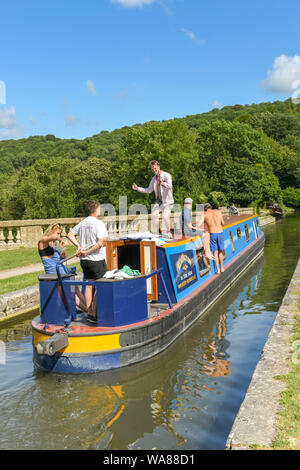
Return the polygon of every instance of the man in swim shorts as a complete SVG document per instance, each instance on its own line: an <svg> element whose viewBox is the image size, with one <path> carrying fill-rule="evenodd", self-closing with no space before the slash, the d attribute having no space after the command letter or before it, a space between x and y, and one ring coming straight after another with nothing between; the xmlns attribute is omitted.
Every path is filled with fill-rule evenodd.
<svg viewBox="0 0 300 470"><path fill-rule="evenodd" d="M217 272L219 274L224 272L223 264L224 258L223 252L224 248L224 241L223 230L224 220L221 211L217 209L212 209L211 205L208 203L204 205L204 222L206 223L208 230L210 234L210 249L214 256ZM220 262L220 267L218 266Z"/></svg>

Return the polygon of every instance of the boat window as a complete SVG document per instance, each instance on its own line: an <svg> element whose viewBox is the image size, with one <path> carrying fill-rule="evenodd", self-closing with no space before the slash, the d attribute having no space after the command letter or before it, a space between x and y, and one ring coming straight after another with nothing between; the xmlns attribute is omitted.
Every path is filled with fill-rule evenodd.
<svg viewBox="0 0 300 470"><path fill-rule="evenodd" d="M257 218L255 221L256 223L257 233L259 233L259 223Z"/></svg>
<svg viewBox="0 0 300 470"><path fill-rule="evenodd" d="M253 221L254 232L255 234L255 238L257 238L257 231L255 222Z"/></svg>
<svg viewBox="0 0 300 470"><path fill-rule="evenodd" d="M246 239L248 243L250 239L249 236L248 226L246 223L245 225L245 229Z"/></svg>
<svg viewBox="0 0 300 470"><path fill-rule="evenodd" d="M242 234L241 236L241 232L240 228L237 228L236 233L237 231L237 237L240 238L241 238Z"/></svg>
<svg viewBox="0 0 300 470"><path fill-rule="evenodd" d="M234 243L232 232L230 231L229 233L231 245L232 250L233 254L235 252L235 248Z"/></svg>
<svg viewBox="0 0 300 470"><path fill-rule="evenodd" d="M196 253L198 264L199 273L201 277L208 273L209 272L211 268L210 261L205 255L204 252L204 248L199 248L201 249L196 250Z"/></svg>

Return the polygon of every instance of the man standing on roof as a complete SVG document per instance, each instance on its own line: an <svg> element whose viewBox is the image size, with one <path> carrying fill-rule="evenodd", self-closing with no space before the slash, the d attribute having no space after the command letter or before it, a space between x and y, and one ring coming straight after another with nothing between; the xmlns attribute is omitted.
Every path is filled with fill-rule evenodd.
<svg viewBox="0 0 300 470"><path fill-rule="evenodd" d="M208 203L204 205L204 222L206 223L210 237L210 249L214 256L217 270L217 275L224 272L223 266L224 254L223 256L224 244L224 239L223 232L224 220L221 211L217 209L212 209L211 205ZM219 261L220 263L220 269L219 266Z"/></svg>
<svg viewBox="0 0 300 470"><path fill-rule="evenodd" d="M152 193L154 190L155 196L155 203L152 209L152 213L151 215L153 224L158 235L159 232L159 213L162 212L163 217L166 229L166 233L162 234L167 238L171 238L170 227L170 212L172 209L174 202L173 195L172 176L168 173L160 169L160 165L156 160L152 160L149 165L154 175L149 184L148 188L139 187L133 182L132 189L142 193Z"/></svg>

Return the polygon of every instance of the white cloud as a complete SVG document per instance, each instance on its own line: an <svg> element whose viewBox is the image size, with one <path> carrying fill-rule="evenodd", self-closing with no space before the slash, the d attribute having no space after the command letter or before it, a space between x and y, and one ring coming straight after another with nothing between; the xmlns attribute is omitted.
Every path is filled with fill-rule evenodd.
<svg viewBox="0 0 300 470"><path fill-rule="evenodd" d="M16 126L17 122L17 117L16 108L14 107L9 108L3 107L5 108L0 108L0 128L12 128Z"/></svg>
<svg viewBox="0 0 300 470"><path fill-rule="evenodd" d="M217 100L214 100L213 104L213 108L217 108L220 109L224 106Z"/></svg>
<svg viewBox="0 0 300 470"><path fill-rule="evenodd" d="M201 39L199 39L193 31L183 28L181 28L181 32L183 32L189 39L193 41L199 45L203 45L207 42L205 40Z"/></svg>
<svg viewBox="0 0 300 470"><path fill-rule="evenodd" d="M118 93L113 96L113 98L119 100L123 100L128 97L128 96L130 92L129 88L126 88L124 89Z"/></svg>
<svg viewBox="0 0 300 470"><path fill-rule="evenodd" d="M11 108L5 108L7 107L0 108L0 129L2 129L0 132L0 139L10 139L22 137L26 133L28 129L20 125L17 120L17 112L16 108L12 106Z"/></svg>
<svg viewBox="0 0 300 470"><path fill-rule="evenodd" d="M1 131L0 134L0 138L3 139L15 139L24 136L24 134L27 130L27 129L17 125L16 127L11 128L7 128Z"/></svg>
<svg viewBox="0 0 300 470"><path fill-rule="evenodd" d="M65 115L65 125L69 127L75 127L79 125L80 124L80 120L76 115L72 114L67 114L69 115Z"/></svg>
<svg viewBox="0 0 300 470"><path fill-rule="evenodd" d="M136 7L140 8L144 6L144 5L148 5L155 2L157 0L111 0L111 3L118 4L119 4L125 7L132 8L136 8Z"/></svg>
<svg viewBox="0 0 300 470"><path fill-rule="evenodd" d="M295 82L300 79L300 56L298 55L291 57L283 54L275 59L272 70L269 70L267 74L267 79L262 82L263 86L275 92L292 92L295 88Z"/></svg>
<svg viewBox="0 0 300 470"><path fill-rule="evenodd" d="M93 81L89 80L87 80L86 83L86 91L88 94L97 95L97 92Z"/></svg>

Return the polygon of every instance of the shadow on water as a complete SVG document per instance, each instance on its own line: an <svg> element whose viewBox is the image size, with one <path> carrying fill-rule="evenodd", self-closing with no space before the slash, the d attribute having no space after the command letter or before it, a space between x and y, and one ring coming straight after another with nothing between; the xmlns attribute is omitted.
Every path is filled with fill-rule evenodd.
<svg viewBox="0 0 300 470"><path fill-rule="evenodd" d="M223 449L234 419L245 394L253 372L300 253L300 217L290 217L282 224L267 228L265 252L212 308L166 351L148 361L115 371L85 375L62 375L47 373L36 373L33 369L30 324L27 320L11 327L0 330L0 339L6 344L6 364L0 367L0 392L2 408L2 420L5 424L0 430L0 448L71 449Z"/></svg>

